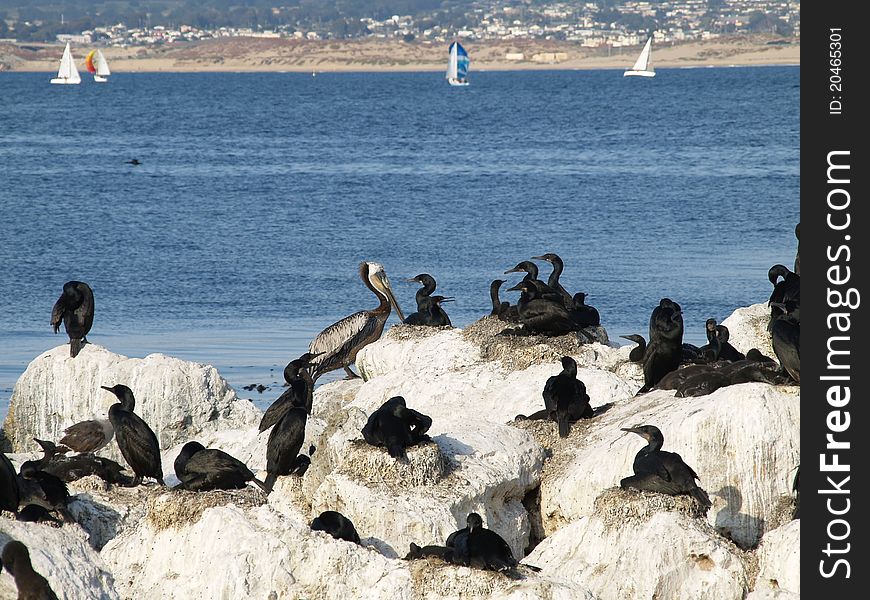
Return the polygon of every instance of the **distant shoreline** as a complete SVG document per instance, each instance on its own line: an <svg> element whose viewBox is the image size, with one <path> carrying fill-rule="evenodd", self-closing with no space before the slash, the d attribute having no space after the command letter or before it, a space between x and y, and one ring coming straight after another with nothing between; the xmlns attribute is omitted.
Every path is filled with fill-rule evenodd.
<svg viewBox="0 0 870 600"><path fill-rule="evenodd" d="M408 43L392 40L306 41L284 39L224 38L193 43L178 43L152 47L106 48L102 49L113 72L385 72L441 72L446 67L446 46L423 43ZM472 58L471 72L499 71L624 69L631 67L641 46L606 49L589 49L576 43L541 40L499 40L482 42L464 42ZM733 36L698 42L663 44L653 47L653 64L657 68L800 65L800 38L781 38L770 36ZM31 72L51 72L56 70L63 48L61 44L0 43L0 71ZM82 72L86 46L73 46L74 57ZM522 60L507 60L507 55L523 55Z"/></svg>

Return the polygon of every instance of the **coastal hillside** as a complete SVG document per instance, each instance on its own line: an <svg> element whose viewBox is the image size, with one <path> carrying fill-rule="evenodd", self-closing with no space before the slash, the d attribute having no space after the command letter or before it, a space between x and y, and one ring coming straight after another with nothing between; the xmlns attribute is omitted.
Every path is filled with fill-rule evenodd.
<svg viewBox="0 0 870 600"><path fill-rule="evenodd" d="M432 43L391 40L307 40L234 37L133 48L105 48L104 53L114 73L135 72L242 71L439 71L446 67L447 47ZM500 40L464 43L472 60L471 71L530 69L585 69L628 68L634 61L641 47L602 49L583 47L578 43L542 40ZM656 67L689 67L745 65L800 64L800 38L754 35L726 37L706 41L657 45L653 50L653 62ZM63 48L60 44L20 44L0 42L0 70L49 72L57 69ZM73 55L79 62L83 62L87 48L73 46Z"/></svg>

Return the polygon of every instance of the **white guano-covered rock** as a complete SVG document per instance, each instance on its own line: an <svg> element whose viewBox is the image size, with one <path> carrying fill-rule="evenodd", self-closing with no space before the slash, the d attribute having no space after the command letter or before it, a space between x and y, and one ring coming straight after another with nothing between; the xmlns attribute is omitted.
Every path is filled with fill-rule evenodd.
<svg viewBox="0 0 870 600"><path fill-rule="evenodd" d="M800 461L800 400L798 386L772 386L761 382L724 387L707 396L676 399L671 391L657 390L620 403L587 424L582 438L578 436L570 458L564 455L560 459L561 466L552 473L546 473L541 487L541 510L547 535L565 524L592 514L594 501L601 490L618 485L621 479L633 474L632 464L636 453L647 443L638 436L619 429L642 424L655 425L663 432L664 450L678 453L700 477L700 485L708 494L713 504L708 516L709 524L744 547L756 546L765 530L765 523L774 516L779 498L790 493L794 469Z"/></svg>
<svg viewBox="0 0 870 600"><path fill-rule="evenodd" d="M755 591L769 590L773 592L785 592L800 595L800 537L801 523L800 519L795 519L777 529L767 532L762 539L758 552L759 562L759 572L755 587Z"/></svg>
<svg viewBox="0 0 870 600"><path fill-rule="evenodd" d="M744 559L734 545L720 536L704 521L690 517L678 511L666 511L635 518L627 516L609 521L599 514L584 517L562 528L538 545L524 561L542 568L542 575L561 578L590 589L601 600L664 598L671 600L696 600L700 598L714 598L718 600L742 600L749 586ZM647 499L641 498L634 501L643 504Z"/></svg>
<svg viewBox="0 0 870 600"><path fill-rule="evenodd" d="M32 438L37 437L57 441L65 428L79 421L95 418L106 418L109 407L117 401L114 395L100 387L121 383L131 388L136 399L135 412L143 418L155 432L162 449L229 426L236 428L254 425L259 421L260 412L249 401L240 399L214 367L157 354L150 355L142 359L125 357L94 344L86 344L78 356L71 359L67 345L58 346L34 359L16 383L4 427L5 432L16 452L37 450ZM100 453L123 461L114 441Z"/></svg>
<svg viewBox="0 0 870 600"><path fill-rule="evenodd" d="M732 314L721 323L729 329L729 343L739 351L744 354L753 348L758 349L762 354L775 359L775 354L773 350L771 336L767 328L770 316L770 309L766 303L760 303L745 307L737 308Z"/></svg>
<svg viewBox="0 0 870 600"><path fill-rule="evenodd" d="M17 540L27 546L34 569L48 580L50 586L61 600L115 600L119 598L112 575L100 555L89 546L87 535L78 525L66 525L60 527L31 523L21 523L0 516L0 550L11 540ZM5 571L0 577L0 599L4 600L17 598L14 581Z"/></svg>

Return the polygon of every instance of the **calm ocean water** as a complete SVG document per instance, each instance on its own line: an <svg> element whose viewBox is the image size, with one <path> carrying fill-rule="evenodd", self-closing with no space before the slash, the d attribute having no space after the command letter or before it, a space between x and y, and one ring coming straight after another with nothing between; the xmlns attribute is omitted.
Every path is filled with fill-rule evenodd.
<svg viewBox="0 0 870 600"><path fill-rule="evenodd" d="M50 331L50 310L67 279L88 281L95 293L96 317L89 340L131 357L160 352L215 365L242 395L264 406L278 395L274 388L261 395L240 389L247 383L278 384L284 364L304 351L311 336L340 317L376 304L356 273L360 260L383 262L405 313L413 312L415 285L401 281L424 271L436 276L439 292L458 298L447 307L455 326L465 326L489 311L488 284L519 261L549 251L563 256L565 288L588 292L611 336L647 331L649 313L665 295L683 305L687 341L701 343L706 318L723 319L737 307L765 300L770 290L766 270L777 262L792 266L796 245L792 230L799 219L799 67L661 69L655 80L624 79L619 71L475 72L469 89L449 89L441 74L116 74L108 85L51 86L48 73L0 73L0 291L0 416L5 416L13 385L33 357L67 339ZM124 164L135 156L142 166Z"/></svg>

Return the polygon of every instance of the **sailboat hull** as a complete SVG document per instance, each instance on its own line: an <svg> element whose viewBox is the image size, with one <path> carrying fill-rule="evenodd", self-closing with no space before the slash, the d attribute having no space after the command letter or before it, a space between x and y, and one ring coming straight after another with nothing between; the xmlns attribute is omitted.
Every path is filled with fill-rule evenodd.
<svg viewBox="0 0 870 600"><path fill-rule="evenodd" d="M105 77L100 76L95 74L94 78L94 82L100 83L104 83L108 81L109 80Z"/></svg>
<svg viewBox="0 0 870 600"><path fill-rule="evenodd" d="M449 86L450 85L456 87L465 87L471 84L467 80L465 81L453 79L448 79Z"/></svg>
<svg viewBox="0 0 870 600"><path fill-rule="evenodd" d="M80 79L78 80L62 78L54 78L50 80L50 84L80 84Z"/></svg>
<svg viewBox="0 0 870 600"><path fill-rule="evenodd" d="M655 76L657 72L653 71L628 70L624 72L624 77L634 76L651 78Z"/></svg>

